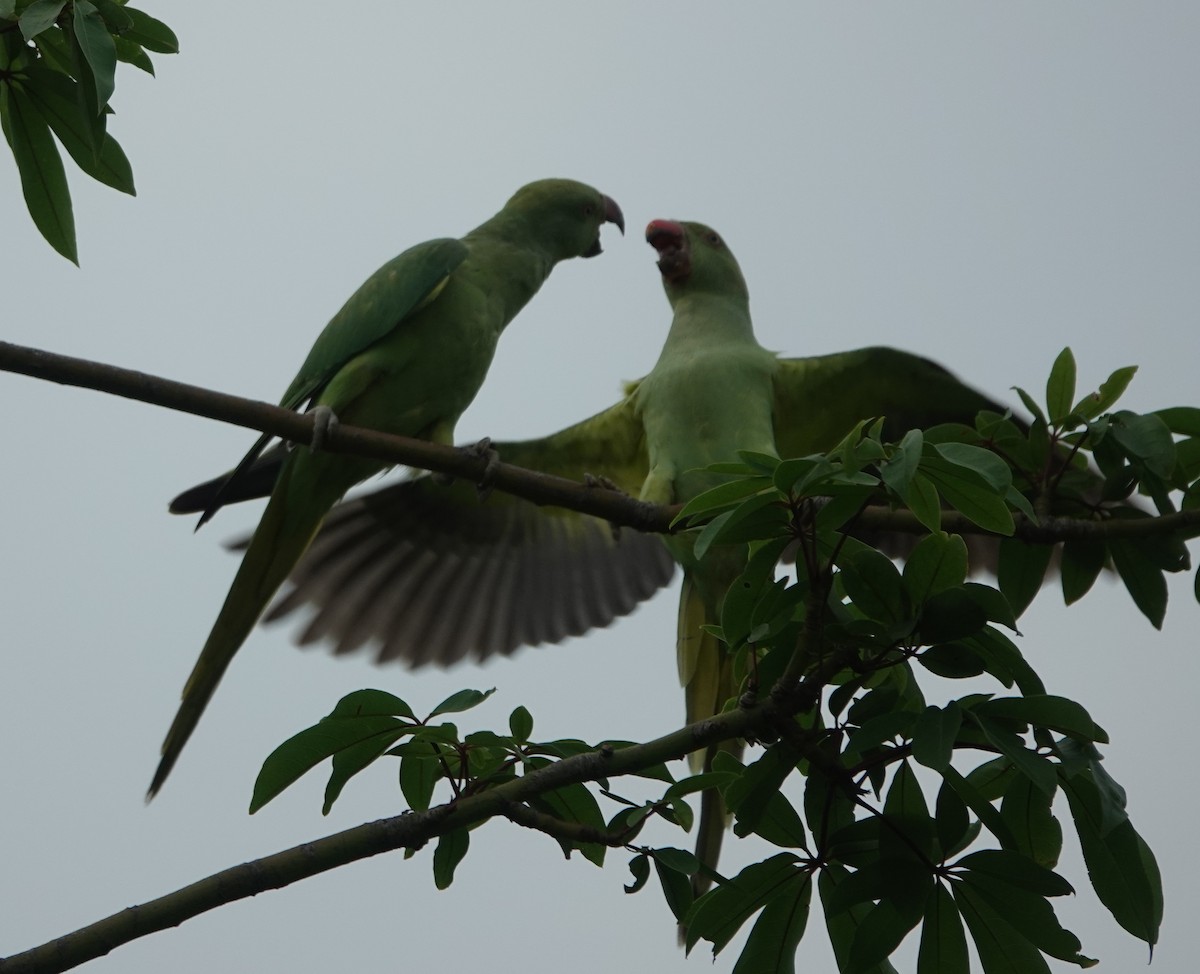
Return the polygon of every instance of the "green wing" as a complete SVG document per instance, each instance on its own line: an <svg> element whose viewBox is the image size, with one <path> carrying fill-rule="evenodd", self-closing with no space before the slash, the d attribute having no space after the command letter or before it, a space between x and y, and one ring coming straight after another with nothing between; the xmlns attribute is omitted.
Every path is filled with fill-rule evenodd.
<svg viewBox="0 0 1200 974"><path fill-rule="evenodd" d="M316 396L345 363L390 333L407 318L433 300L445 285L450 275L466 258L469 249L460 239L440 238L413 246L383 265L358 288L320 333L303 364L279 403L286 409L299 409ZM219 480L203 508L197 529L211 518L222 505L256 492L262 479L261 470L250 473L273 436L262 434L232 472ZM239 482L248 477L256 486L247 487ZM272 461L276 469L282 465L282 456Z"/></svg>
<svg viewBox="0 0 1200 974"><path fill-rule="evenodd" d="M315 396L345 363L388 334L407 318L435 298L451 274L468 256L467 244L455 238L439 238L415 245L384 264L361 285L334 316L316 339L307 357L279 403L284 407L294 410Z"/></svg>
<svg viewBox="0 0 1200 974"><path fill-rule="evenodd" d="M775 383L775 424L776 442L780 457L794 457L831 449L863 418L885 417L885 437L898 440L907 430L954 422L972 425L979 410L988 409L1003 413L1005 408L954 377L951 373L929 359L887 347L870 347L847 352L807 358L781 360Z"/></svg>
<svg viewBox="0 0 1200 974"><path fill-rule="evenodd" d="M775 383L775 423L777 447L780 457L802 456L831 449L860 421L883 416L885 440L897 441L910 429L957 423L973 427L977 412L987 409L1003 414L1006 408L962 382L934 361L889 347L870 347L847 352L807 358L781 360ZM856 537L895 558L906 558L921 536L898 532L858 532ZM999 548L997 539L981 535L965 536L971 569L996 572Z"/></svg>
<svg viewBox="0 0 1200 974"><path fill-rule="evenodd" d="M509 654L521 646L552 643L613 622L670 581L675 565L660 538L629 530L616 531L602 520L563 509L544 507L495 491L482 503L474 486L461 481L442 486L434 477L421 476L342 503L331 512L314 542L290 576L291 588L273 607L266 619L279 619L308 604L314 612L298 638L302 644L329 638L336 653L346 653L374 640L377 662L400 660L411 666ZM649 466L641 422L631 396L609 409L549 437L495 445L502 461L577 480L589 474L606 477L624 491L636 494Z"/></svg>

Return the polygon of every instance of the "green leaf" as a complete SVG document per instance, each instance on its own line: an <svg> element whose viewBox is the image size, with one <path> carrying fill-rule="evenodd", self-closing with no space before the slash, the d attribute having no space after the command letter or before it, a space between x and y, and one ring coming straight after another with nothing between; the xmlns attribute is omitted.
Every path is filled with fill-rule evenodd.
<svg viewBox="0 0 1200 974"><path fill-rule="evenodd" d="M105 133L97 152L92 143L93 134L87 118L83 116L75 82L70 78L38 63L30 66L28 95L48 123L59 141L82 171L102 183L130 195L135 195L132 171L127 158L115 139Z"/></svg>
<svg viewBox="0 0 1200 974"><path fill-rule="evenodd" d="M732 506L749 497L773 487L771 477L754 476L729 481L703 492L688 502L672 522L673 525L684 523L695 515L708 513Z"/></svg>
<svg viewBox="0 0 1200 974"><path fill-rule="evenodd" d="M1049 422L1058 424L1064 421L1071 411L1075 394L1076 378L1076 365L1071 348L1065 347L1057 357L1051 369L1046 388L1046 399Z"/></svg>
<svg viewBox="0 0 1200 974"><path fill-rule="evenodd" d="M789 853L780 853L761 862L749 865L727 882L713 890L697 901L687 919L686 946L688 953L701 938L713 943L714 954L724 948L748 918L777 896L786 894L798 877L808 878L806 872L798 867L799 858Z"/></svg>
<svg viewBox="0 0 1200 974"><path fill-rule="evenodd" d="M519 706L510 713L509 723L510 731L515 741L519 744L527 743L533 730L533 718L529 711L523 706Z"/></svg>
<svg viewBox="0 0 1200 974"><path fill-rule="evenodd" d="M166 24L146 14L141 10L126 6L125 11L132 21L132 28L123 35L150 51L166 54L179 53L179 44L176 35Z"/></svg>
<svg viewBox="0 0 1200 974"><path fill-rule="evenodd" d="M682 872L670 865L669 860L662 857L662 853L668 850L655 850L653 855L655 868L665 899L677 922L683 922L693 903L694 897L692 884L687 873Z"/></svg>
<svg viewBox="0 0 1200 974"><path fill-rule="evenodd" d="M1108 742L1107 734L1095 723L1082 705L1064 697L1046 694L1032 695L997 698L981 703L974 708L975 714L995 718L1017 720L1054 730L1076 739L1104 743Z"/></svg>
<svg viewBox="0 0 1200 974"><path fill-rule="evenodd" d="M26 41L30 41L35 37L53 26L65 5L66 0L35 0L27 6L18 19L20 30Z"/></svg>
<svg viewBox="0 0 1200 974"><path fill-rule="evenodd" d="M1105 809L1105 800L1089 773L1064 776L1062 787L1067 796L1090 879L1097 896L1119 924L1130 933L1152 946L1156 943L1162 919L1163 901L1161 875L1153 854L1127 818L1114 826L1105 825L1111 817Z"/></svg>
<svg viewBox="0 0 1200 974"><path fill-rule="evenodd" d="M1069 605L1083 597L1091 588L1104 567L1107 557L1107 548L1102 541L1078 539L1066 541L1062 547L1060 569L1064 602Z"/></svg>
<svg viewBox="0 0 1200 974"><path fill-rule="evenodd" d="M1092 967L1097 962L1081 955L1079 938L1062 927L1054 916L1054 909L1041 897L981 874L968 872L955 887L955 896L974 937L985 970L989 970L989 959L994 963L1003 960L1000 970L1026 969L1015 964L1029 964L1035 955L1042 966L1037 969L1049 970L1039 951L1083 967ZM984 948L995 937L996 952L989 957ZM980 937L984 927L988 936ZM1026 944L1030 950L1026 955Z"/></svg>
<svg viewBox="0 0 1200 974"><path fill-rule="evenodd" d="M907 432L895 449L891 457L880 469L881 476L886 485L899 495L904 496L908 491L919 466L923 450L924 437L921 429L912 429Z"/></svg>
<svg viewBox="0 0 1200 974"><path fill-rule="evenodd" d="M969 974L970 970L966 939L960 914L949 891L939 883L927 904L922 929L917 965L917 974Z"/></svg>
<svg viewBox="0 0 1200 974"><path fill-rule="evenodd" d="M1012 473L1007 463L991 450L970 444L954 442L936 443L933 448L936 453L946 460L973 472L998 493L1004 493L1012 484Z"/></svg>
<svg viewBox="0 0 1200 974"><path fill-rule="evenodd" d="M1001 799L1014 780L1020 777L1010 761L1006 757L1000 756L984 762L973 769L967 774L967 779L983 798L990 802Z"/></svg>
<svg viewBox="0 0 1200 974"><path fill-rule="evenodd" d="M1174 433L1191 437L1200 436L1200 407L1171 407L1157 410L1150 414L1157 417L1165 423L1170 431Z"/></svg>
<svg viewBox="0 0 1200 974"><path fill-rule="evenodd" d="M660 863L665 867L689 877L695 875L700 867L699 859L690 851L673 847L661 847L651 850L655 861Z"/></svg>
<svg viewBox="0 0 1200 974"><path fill-rule="evenodd" d="M947 460L940 456L932 456L927 454L922 463L922 472L951 506L982 528L1003 535L1011 535L1014 529L1012 516L1002 496L976 470Z"/></svg>
<svg viewBox="0 0 1200 974"><path fill-rule="evenodd" d="M944 780L976 815L987 829L996 837L1004 848L1014 848L1016 844L1011 832L999 813L979 790L965 778L951 765L942 770Z"/></svg>
<svg viewBox="0 0 1200 974"><path fill-rule="evenodd" d="M130 64L151 75L155 75L153 63L149 56L141 46L121 36L114 36L115 51L118 61Z"/></svg>
<svg viewBox="0 0 1200 974"><path fill-rule="evenodd" d="M812 895L812 873L801 873L766 905L752 928L741 954L733 970L733 974L792 974L795 970L795 954L805 931Z"/></svg>
<svg viewBox="0 0 1200 974"><path fill-rule="evenodd" d="M469 845L469 831L465 828L459 828L446 833L440 836L433 855L433 869L435 885L440 890L446 890L451 884L457 867L467 853Z"/></svg>
<svg viewBox="0 0 1200 974"><path fill-rule="evenodd" d="M726 804L735 817L735 834L743 837L753 831L771 843L787 848L806 848L807 836L801 819L791 804L780 792L781 785L795 768L781 747L772 747L757 761L750 765L722 790Z"/></svg>
<svg viewBox="0 0 1200 974"><path fill-rule="evenodd" d="M633 877L633 881L624 887L625 893L630 894L640 891L645 885L649 878L650 859L644 852L633 857L628 864L630 872Z"/></svg>
<svg viewBox="0 0 1200 974"><path fill-rule="evenodd" d="M1043 953L1085 968L1094 966L1098 961L1080 954L1081 943L1075 935L1061 926L1050 903L1043 897L1026 888L979 870L972 870L961 874L961 888L978 897L975 905L986 904L1012 926L1020 935Z"/></svg>
<svg viewBox="0 0 1200 974"><path fill-rule="evenodd" d="M826 920L826 926L839 971L846 972L851 970L850 953L858 931L864 919L871 909L870 904L860 903L848 910L834 906L839 888L852 876L840 863L830 862L822 869L818 883L818 887ZM886 960L882 960L879 964L859 974L896 974L895 968Z"/></svg>
<svg viewBox="0 0 1200 974"><path fill-rule="evenodd" d="M69 75L75 70L72 60L69 41L66 29L44 32L36 38L34 43L41 60L50 68L61 73Z"/></svg>
<svg viewBox="0 0 1200 974"><path fill-rule="evenodd" d="M1074 889L1068 881L1048 868L1035 863L1020 851L987 849L967 855L955 863L955 868L969 869L995 878L1042 897L1066 896L1075 893Z"/></svg>
<svg viewBox="0 0 1200 974"><path fill-rule="evenodd" d="M1014 386L1013 389L1018 395L1026 409L1031 413L1035 421L1045 425L1046 421L1045 416L1037 402L1022 388Z"/></svg>
<svg viewBox="0 0 1200 974"><path fill-rule="evenodd" d="M701 530L694 547L696 558L703 558L712 544L752 541L781 534L786 528L787 515L781 506L779 496L772 492L764 492L746 499L731 510L719 514Z"/></svg>
<svg viewBox="0 0 1200 974"><path fill-rule="evenodd" d="M998 623L1018 633L1015 615L1008 601L999 590L990 586L974 582L966 582L962 587L963 591L980 607L988 621Z"/></svg>
<svg viewBox="0 0 1200 974"><path fill-rule="evenodd" d="M411 810L419 812L429 809L436 783L442 775L442 764L433 745L427 745L430 749L427 757L413 751L406 752L401 760L399 779L401 790Z"/></svg>
<svg viewBox="0 0 1200 974"><path fill-rule="evenodd" d="M108 104L115 88L116 52L113 38L97 9L89 0L74 0L73 29L81 52L91 71L95 92L96 102L101 110Z"/></svg>
<svg viewBox="0 0 1200 974"><path fill-rule="evenodd" d="M989 626L964 642L984 660L986 670L1007 686L1011 686L1014 680L1022 693L1028 695L1045 693L1045 688L1040 678L1024 658L1016 644L1003 633Z"/></svg>
<svg viewBox="0 0 1200 974"><path fill-rule="evenodd" d="M249 811L253 814L317 764L338 752L377 738L383 745L379 752L412 730L412 726L388 716L379 715L337 719L332 715L323 719L316 725L298 733L277 747L266 759L256 779Z"/></svg>
<svg viewBox="0 0 1200 974"><path fill-rule="evenodd" d="M447 698L430 712L429 718L447 713L462 712L471 709L480 704L495 692L495 687L485 691L469 689L460 690Z"/></svg>
<svg viewBox="0 0 1200 974"><path fill-rule="evenodd" d="M565 822L575 823L601 831L605 830L606 824L595 797L583 783L573 783L530 800L538 808ZM607 847L598 843L573 843L566 840L559 841L567 855L575 848L588 860L602 867Z"/></svg>
<svg viewBox="0 0 1200 974"><path fill-rule="evenodd" d="M898 883L911 900L914 886L928 890L930 878L927 865L932 860L935 828L929 813L920 784L908 761L904 759L896 769L884 805L885 824L880 833L880 854L884 866L885 884ZM916 877L907 875L903 868L911 862L919 868ZM923 910L923 900L914 909Z"/></svg>
<svg viewBox="0 0 1200 974"><path fill-rule="evenodd" d="M1029 605L1040 589L1053 552L1052 546L1027 543L1013 538L1001 539L997 582L1001 591L1005 596L1018 618Z"/></svg>
<svg viewBox="0 0 1200 974"><path fill-rule="evenodd" d="M921 640L927 644L943 643L974 636L987 625L987 615L974 598L961 588L952 588L937 593L925 603L918 624Z"/></svg>
<svg viewBox="0 0 1200 974"><path fill-rule="evenodd" d="M900 909L894 898L886 898L867 910L860 922L850 949L847 967L848 971L857 972L870 969L886 961L904 938L920 919L921 911L913 915L910 911Z"/></svg>
<svg viewBox="0 0 1200 974"><path fill-rule="evenodd" d="M329 716L334 717L354 717L372 715L384 715L404 718L416 722L416 717L410 706L402 699L388 692L374 689L364 689L349 693L341 698Z"/></svg>
<svg viewBox="0 0 1200 974"><path fill-rule="evenodd" d="M928 707L917 721L912 743L912 756L917 762L939 772L949 765L958 731L962 722L962 712L957 703L952 700L945 709L934 706Z"/></svg>
<svg viewBox="0 0 1200 974"><path fill-rule="evenodd" d="M1137 370L1137 366L1127 366L1114 371L1106 381L1102 383L1098 392L1087 395L1074 406L1072 412L1086 420L1092 419L1109 409L1125 391Z"/></svg>
<svg viewBox="0 0 1200 974"><path fill-rule="evenodd" d="M1040 789L1049 795L1053 795L1057 788L1057 775L1054 765L1045 758L1025 746L1021 738L1002 724L983 715L973 714L971 718L983 732L989 743L1012 761L1017 770L1026 776Z"/></svg>
<svg viewBox="0 0 1200 974"><path fill-rule="evenodd" d="M973 888L962 883L955 883L952 888L955 902L970 931L985 974L1049 974L1049 968L1040 951L1023 936Z"/></svg>
<svg viewBox="0 0 1200 974"><path fill-rule="evenodd" d="M1129 456L1142 460L1148 469L1163 479L1170 479L1175 467L1175 446L1170 430L1162 419L1155 414L1141 415L1122 410L1114 414L1110 430L1117 442Z"/></svg>
<svg viewBox="0 0 1200 974"><path fill-rule="evenodd" d="M908 490L901 496L904 502L923 525L932 532L939 531L941 522L941 505L937 490L929 479L918 473L912 477Z"/></svg>
<svg viewBox="0 0 1200 974"><path fill-rule="evenodd" d="M341 749L332 755L332 771L326 786L322 811L322 815L328 815L344 787L352 777L367 767L388 750L395 740L389 733L369 738L357 744Z"/></svg>
<svg viewBox="0 0 1200 974"><path fill-rule="evenodd" d="M962 585L967 576L968 559L966 546L961 536L938 532L931 534L920 540L906 560L903 571L904 585L913 603L918 605L941 591Z"/></svg>
<svg viewBox="0 0 1200 974"><path fill-rule="evenodd" d="M968 846L977 838L981 827L978 823L972 823L965 804L949 784L943 779L936 801L935 810L935 829L939 850L940 861L944 861Z"/></svg>
<svg viewBox="0 0 1200 974"><path fill-rule="evenodd" d="M1001 807L1001 816L1011 830L1016 843L1016 849L1040 865L1052 869L1057 863L1061 853L1063 836L1061 824L1052 813L1052 798L1033 786L1029 779L1023 776L1015 776L1004 795Z"/></svg>
<svg viewBox="0 0 1200 974"><path fill-rule="evenodd" d="M17 83L0 83L0 120L19 172L26 205L35 225L49 244L60 254L78 265L78 259L72 206L63 165L48 125L35 104Z"/></svg>
<svg viewBox="0 0 1200 974"><path fill-rule="evenodd" d="M840 576L847 594L857 608L869 618L888 623L894 623L910 617L912 611L908 601L901 575L894 564L884 555L872 549L859 549L842 561Z"/></svg>
<svg viewBox="0 0 1200 974"><path fill-rule="evenodd" d="M819 850L825 851L830 837L853 822L853 804L850 798L838 784L831 782L825 774L811 767L804 787L804 816L815 839Z"/></svg>
<svg viewBox="0 0 1200 974"><path fill-rule="evenodd" d="M1019 491L1015 485L1010 485L1004 492L1005 501L1030 521L1035 524L1039 524L1041 520L1027 497Z"/></svg>
<svg viewBox="0 0 1200 974"><path fill-rule="evenodd" d="M965 679L984 673L984 664L980 657L966 646L958 642L933 646L921 653L917 658L918 662L930 672L947 679Z"/></svg>
<svg viewBox="0 0 1200 974"><path fill-rule="evenodd" d="M101 15L109 32L114 35L122 34L132 28L133 23L132 19L124 9L124 0L91 0Z"/></svg>
<svg viewBox="0 0 1200 974"><path fill-rule="evenodd" d="M1149 559L1135 541L1112 540L1109 546L1115 568L1136 606L1157 629L1161 629L1165 616L1168 598L1168 589L1162 569Z"/></svg>

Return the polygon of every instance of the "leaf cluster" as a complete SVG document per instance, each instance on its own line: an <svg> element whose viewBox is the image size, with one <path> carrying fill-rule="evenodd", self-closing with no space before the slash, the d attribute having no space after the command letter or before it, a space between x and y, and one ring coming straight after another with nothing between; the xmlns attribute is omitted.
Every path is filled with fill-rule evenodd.
<svg viewBox="0 0 1200 974"><path fill-rule="evenodd" d="M815 898L842 974L893 971L889 958L909 935L918 938L918 974L968 972L970 941L986 974L1048 971L1048 957L1088 967L1096 963L1056 917L1053 900L1074 891L1057 869L1067 820L1075 828L1096 895L1120 926L1153 947L1164 909L1156 859L1130 821L1123 791L1101 764L1107 735L1081 703L1049 691L1010 635L1051 563L1053 531L1039 544L1012 538L1018 527L1070 518L1095 530L1072 533L1061 556L1064 595L1072 602L1111 563L1140 609L1158 625L1165 607L1149 580L1187 564L1183 538L1151 532L1108 537L1106 521L1151 519L1139 494L1162 513L1195 503L1197 411L1109 412L1133 371L1120 369L1096 393L1074 400L1074 362L1066 350L1053 367L1044 407L1022 392L1034 422L983 412L973 426L911 431L898 443L882 443L879 423L861 423L830 453L786 460L751 453L717 469L728 481L690 502L679 515L702 559L716 546L744 545L746 567L726 596L716 632L733 657L738 693L703 731L726 724L761 749L747 765L720 751L706 772L676 781L658 756L631 767L667 787L647 801L618 796L604 777L543 789L504 813L600 865L608 847L631 851L629 894L656 882L690 949L705 939L717 953L749 924L735 972L791 971ZM405 702L379 691L360 691L268 757L256 787L252 811L328 756L334 758L325 810L350 777L384 754L400 758L399 784L411 809L429 809L438 782L457 800L594 751L649 745L532 740L533 718L519 706L504 733L481 731L463 736L434 717L481 702L487 695L463 690L419 721ZM727 878L672 845L636 844L651 818L690 831L694 820L689 798L716 789L739 837L756 836L776 851ZM902 567L862 537L862 512L881 504L910 509L928 533L905 546ZM466 828L442 836L434 856L435 881L444 888L467 849ZM1001 537L998 586L971 580L973 541ZM957 511L981 532L969 538L941 530L946 511ZM698 873L715 884L705 895L694 895ZM607 818L594 792L619 807ZM1094 548L1083 572L1079 544Z"/></svg>
<svg viewBox="0 0 1200 974"><path fill-rule="evenodd" d="M41 234L59 253L78 264L73 209L59 146L66 150L79 169L96 180L131 196L135 193L131 167L122 149L106 129L118 61L155 73L149 53L178 53L178 40L167 25L121 0L0 0L0 124L17 165L27 209Z"/></svg>

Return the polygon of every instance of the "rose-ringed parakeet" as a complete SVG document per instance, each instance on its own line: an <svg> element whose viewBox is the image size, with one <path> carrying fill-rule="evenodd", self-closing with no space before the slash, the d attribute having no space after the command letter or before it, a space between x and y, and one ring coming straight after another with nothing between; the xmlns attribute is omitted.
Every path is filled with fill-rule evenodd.
<svg viewBox="0 0 1200 974"><path fill-rule="evenodd" d="M498 213L460 239L435 239L411 248L381 267L355 292L324 329L280 402L286 408L324 407L344 423L451 444L456 421L476 395L489 369L500 333L543 284L558 261L600 253L599 228L608 221L623 229L623 216L614 201L587 185L562 178L531 182L517 191ZM167 735L148 797L160 790L230 661L317 531L325 515L347 489L386 466L377 461L297 447L277 456L283 463L273 481L269 501L202 652L184 688L181 706ZM252 471L269 438L264 435L208 501L201 524L230 496L240 495L239 480Z"/></svg>

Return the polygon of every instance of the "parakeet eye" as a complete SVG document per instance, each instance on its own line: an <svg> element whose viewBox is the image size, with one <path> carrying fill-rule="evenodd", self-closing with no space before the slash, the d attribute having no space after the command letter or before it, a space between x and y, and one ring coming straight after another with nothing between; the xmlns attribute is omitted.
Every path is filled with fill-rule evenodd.
<svg viewBox="0 0 1200 974"><path fill-rule="evenodd" d="M594 215L596 209L594 205L590 203L586 203L583 208L583 212L585 216L590 217Z"/></svg>
<svg viewBox="0 0 1200 974"><path fill-rule="evenodd" d="M719 235L715 232L710 231L707 236L707 240L711 245L719 247L723 246L723 242Z"/></svg>

